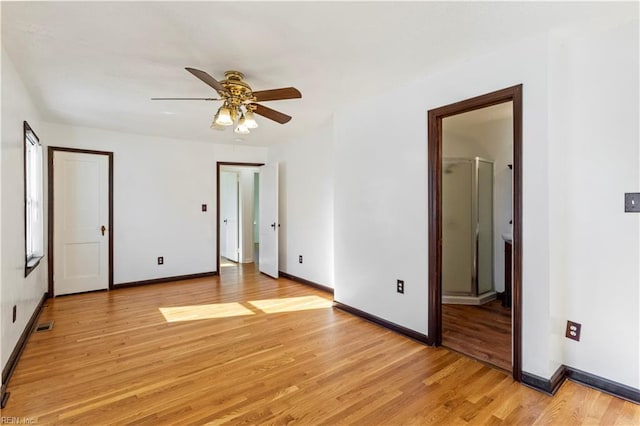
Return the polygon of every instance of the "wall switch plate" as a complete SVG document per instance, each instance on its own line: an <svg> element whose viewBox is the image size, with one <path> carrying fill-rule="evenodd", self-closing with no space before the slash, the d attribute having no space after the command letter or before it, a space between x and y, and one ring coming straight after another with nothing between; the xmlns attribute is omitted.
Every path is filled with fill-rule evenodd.
<svg viewBox="0 0 640 426"><path fill-rule="evenodd" d="M207 210L207 204L202 204L201 207L202 212L206 212Z"/></svg>
<svg viewBox="0 0 640 426"><path fill-rule="evenodd" d="M640 193L625 193L625 212L640 212Z"/></svg>
<svg viewBox="0 0 640 426"><path fill-rule="evenodd" d="M298 260L301 265L303 262L303 256L301 255L299 255L299 259Z"/></svg>
<svg viewBox="0 0 640 426"><path fill-rule="evenodd" d="M17 319L17 305L14 305L12 311L12 322L15 323Z"/></svg>
<svg viewBox="0 0 640 426"><path fill-rule="evenodd" d="M581 340L580 339L581 328L581 324L575 322L569 321L567 321L566 331L565 336L570 339L577 341Z"/></svg>
<svg viewBox="0 0 640 426"><path fill-rule="evenodd" d="M403 294L404 294L404 281L402 280L397 280L397 292Z"/></svg>
<svg viewBox="0 0 640 426"><path fill-rule="evenodd" d="M159 256L157 259L157 264L159 265L163 265L164 263L164 261L163 256Z"/></svg>

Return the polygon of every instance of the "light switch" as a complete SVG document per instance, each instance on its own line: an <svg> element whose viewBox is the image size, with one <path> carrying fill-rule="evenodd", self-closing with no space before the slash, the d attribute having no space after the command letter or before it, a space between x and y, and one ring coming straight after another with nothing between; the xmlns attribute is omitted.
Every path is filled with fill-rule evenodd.
<svg viewBox="0 0 640 426"><path fill-rule="evenodd" d="M640 193L625 193L625 212L640 212Z"/></svg>

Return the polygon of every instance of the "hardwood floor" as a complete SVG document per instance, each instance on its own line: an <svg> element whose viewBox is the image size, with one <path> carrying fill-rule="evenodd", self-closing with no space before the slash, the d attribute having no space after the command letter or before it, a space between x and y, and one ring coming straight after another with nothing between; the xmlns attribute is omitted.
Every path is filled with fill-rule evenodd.
<svg viewBox="0 0 640 426"><path fill-rule="evenodd" d="M512 370L511 355L511 310L502 306L500 300L495 300L480 306L446 304L442 304L443 332L442 344L447 347L496 366L510 372Z"/></svg>
<svg viewBox="0 0 640 426"><path fill-rule="evenodd" d="M426 424L640 424L640 406L567 381L553 399L513 381L508 374L446 349L428 347L331 307L330 296L286 279L274 280L256 273L253 264L237 268L222 268L222 276L49 299L39 322L55 320L54 330L32 334L8 388L12 395L1 416L33 419L38 424L70 424L93 425L118 424L154 425L249 424L358 424L369 425Z"/></svg>

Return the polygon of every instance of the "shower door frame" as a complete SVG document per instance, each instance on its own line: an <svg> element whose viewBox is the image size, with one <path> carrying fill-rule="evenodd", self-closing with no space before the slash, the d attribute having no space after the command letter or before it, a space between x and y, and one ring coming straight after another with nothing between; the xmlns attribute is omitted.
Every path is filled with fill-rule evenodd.
<svg viewBox="0 0 640 426"><path fill-rule="evenodd" d="M479 163L481 162L490 164L492 173L491 180L491 208L492 206L490 239L491 245L491 277L492 289L495 277L494 256L495 258L494 245L494 216L493 212L494 190L494 180L493 176L494 170L494 161L478 156L469 158L459 157L442 157L442 164L446 161L453 162L461 162L470 163L473 168L473 172L472 181L474 184L471 189L471 204L475 206L472 210L472 236L473 245L471 281L471 292L467 292L449 291L448 296L465 296L476 297L491 292L492 290L482 293L479 290L479 214Z"/></svg>
<svg viewBox="0 0 640 426"><path fill-rule="evenodd" d="M428 111L428 234L429 252L428 317L428 344L439 347L442 342L442 137L442 120L447 117L503 103L511 101L513 106L513 258L512 294L512 376L517 382L522 382L522 217L522 84L514 86L437 108Z"/></svg>

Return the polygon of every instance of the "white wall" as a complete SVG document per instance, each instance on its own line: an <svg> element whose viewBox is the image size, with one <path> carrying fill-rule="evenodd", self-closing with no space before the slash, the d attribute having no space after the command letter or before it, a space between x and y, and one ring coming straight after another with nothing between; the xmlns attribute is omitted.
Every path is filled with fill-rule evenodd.
<svg viewBox="0 0 640 426"><path fill-rule="evenodd" d="M569 50L562 36L552 33L549 39L549 90L551 100L548 111L550 132L549 141L550 141L548 162L550 168L554 171L553 179L550 179L548 189L551 198L556 199L568 196L571 190L567 177L567 169L563 166L571 154L567 143L570 125L567 121L565 115L570 106L568 86L571 79L568 64ZM565 233L570 219L566 217L565 206L561 203L555 203L550 206L549 214L550 220L549 232L550 236L549 254L550 282L550 292L549 313L551 320L550 334L551 332L550 358L559 364L564 364L564 347L565 343L564 328L567 320L565 290L567 279L567 266L566 253L568 245Z"/></svg>
<svg viewBox="0 0 640 426"><path fill-rule="evenodd" d="M215 227L216 195L216 161L264 162L266 158L266 148L246 147L152 137L54 124L46 124L47 145L109 151L114 152L114 284L159 278L216 271ZM164 265L157 265L157 256L164 256ZM201 212L201 204L208 204L207 212Z"/></svg>
<svg viewBox="0 0 640 426"><path fill-rule="evenodd" d="M545 37L539 37L508 46L489 54L469 58L402 88L369 100L336 114L335 165L335 216L336 300L422 333L427 334L428 299L427 198L427 110L520 83L525 84L524 108L525 165L524 172L524 250L527 255L524 260L524 348L523 361L526 370L548 378L558 365L549 365L548 311L548 241L547 220L548 198L546 192L536 190L547 174L546 164L547 46ZM396 293L395 279L405 279L405 295ZM389 105L403 105L403 108L388 108Z"/></svg>
<svg viewBox="0 0 640 426"><path fill-rule="evenodd" d="M279 246L279 269L292 275L329 287L334 287L333 218L333 196L334 188L332 162L333 143L332 122L330 121L311 134L284 144L269 148L269 162L279 162L280 168L279 195L279 215L281 224ZM298 255L303 255L303 264L298 263Z"/></svg>
<svg viewBox="0 0 640 426"><path fill-rule="evenodd" d="M565 317L553 329L563 342L564 364L640 389L640 277L637 270L640 259L640 214L624 213L623 193L640 191L639 74L639 34L637 21L632 25L592 32L579 33L574 37L565 39L566 53L564 63L568 70L564 83L566 88L562 94L561 106L556 111L560 134L552 143L562 145L566 155L558 158L553 170L552 181L560 185L560 192L554 202L558 207L552 218L558 221L557 232L558 248L554 254L564 265L558 267L559 276L554 285L564 285ZM563 338L566 319L582 323L582 335L580 343Z"/></svg>
<svg viewBox="0 0 640 426"><path fill-rule="evenodd" d="M38 267L25 279L24 213L23 162L23 121L27 121L42 142L47 142L48 134L43 125L39 114L31 100L11 60L2 48L2 86L1 131L2 137L0 153L1 157L1 193L2 199L0 224L1 228L0 319L1 338L0 343L0 356L3 369L7 361L27 323L46 290L47 257L43 258ZM17 321L12 323L12 307L17 305Z"/></svg>
<svg viewBox="0 0 640 426"><path fill-rule="evenodd" d="M443 158L472 158L476 156L484 158L490 158L490 153L485 150L484 146L480 144L476 137L469 135L470 132L465 128L463 133L455 127L461 122L457 121L453 126L450 119L446 118L443 121L442 140Z"/></svg>
<svg viewBox="0 0 640 426"><path fill-rule="evenodd" d="M638 21L621 28L592 28L562 33L564 43L561 47L555 34L536 37L481 56L470 57L413 83L337 112L334 118L335 186L335 299L384 319L426 334L428 266L427 233L427 129L426 114L427 110L522 82L523 86L523 370L548 379L562 363L638 388L640 379L639 368L638 264L640 259L640 216L622 213L622 192L638 191ZM583 323L583 340L578 343L562 338L567 318ZM395 293L395 279L405 279L405 295Z"/></svg>

